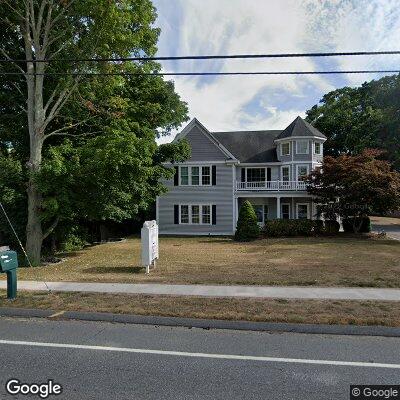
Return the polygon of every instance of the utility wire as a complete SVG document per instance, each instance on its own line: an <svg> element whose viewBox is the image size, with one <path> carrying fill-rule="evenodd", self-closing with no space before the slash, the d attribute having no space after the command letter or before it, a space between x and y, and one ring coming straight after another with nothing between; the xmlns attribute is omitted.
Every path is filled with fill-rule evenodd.
<svg viewBox="0 0 400 400"><path fill-rule="evenodd" d="M210 55L188 56L165 56L143 57L127 57L105 58L70 59L34 59L30 60L20 59L0 59L0 63L19 62L24 63L28 62L37 63L68 62L114 62L137 61L165 61L188 60L231 59L258 59L281 58L292 58L315 57L327 57L350 56L361 56L384 55L400 55L400 50L394 50L392 51L370 51L348 52L324 52L302 53L286 53L264 54L248 54L226 55Z"/></svg>
<svg viewBox="0 0 400 400"><path fill-rule="evenodd" d="M7 75L16 76L20 75L27 76L88 76L86 77L95 76L223 76L246 75L316 75L323 74L321 75L338 74L361 74L384 73L400 73L400 69L394 70L345 70L323 71L266 71L244 72L154 72L150 73L140 72L135 73L123 72L98 73L94 72L93 73L79 72L67 72L65 73L61 72L35 73L11 72L0 72L0 75Z"/></svg>
<svg viewBox="0 0 400 400"><path fill-rule="evenodd" d="M30 267L34 269L23 245L13 225L10 220L6 211L2 203L0 201L0 208L1 208L8 223L10 225L11 229L15 236L25 256ZM45 281L42 281L46 287L49 293L51 291L49 287Z"/></svg>

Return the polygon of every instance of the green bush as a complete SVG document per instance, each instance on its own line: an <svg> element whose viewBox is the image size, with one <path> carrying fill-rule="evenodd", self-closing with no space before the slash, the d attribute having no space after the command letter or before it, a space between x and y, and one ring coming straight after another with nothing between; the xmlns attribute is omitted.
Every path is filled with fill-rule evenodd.
<svg viewBox="0 0 400 400"><path fill-rule="evenodd" d="M314 234L320 234L324 232L324 225L323 220L313 220L313 230Z"/></svg>
<svg viewBox="0 0 400 400"><path fill-rule="evenodd" d="M340 223L335 220L325 220L324 227L325 225L325 232L331 234L337 234L340 230Z"/></svg>
<svg viewBox="0 0 400 400"><path fill-rule="evenodd" d="M276 237L299 236L310 236L313 234L315 227L314 221L310 220L284 219L277 219L273 220L268 220L264 228L264 233L269 237Z"/></svg>
<svg viewBox="0 0 400 400"><path fill-rule="evenodd" d="M260 233L260 229L258 225L257 218L253 207L249 201L245 201L240 209L235 236L235 241L249 241L258 238Z"/></svg>
<svg viewBox="0 0 400 400"><path fill-rule="evenodd" d="M361 227L359 231L359 233L367 233L371 232L371 222L369 217L350 217L352 218L347 218L343 219L343 227L344 231L350 233L354 233L354 218L355 220L355 224L358 226L361 220Z"/></svg>

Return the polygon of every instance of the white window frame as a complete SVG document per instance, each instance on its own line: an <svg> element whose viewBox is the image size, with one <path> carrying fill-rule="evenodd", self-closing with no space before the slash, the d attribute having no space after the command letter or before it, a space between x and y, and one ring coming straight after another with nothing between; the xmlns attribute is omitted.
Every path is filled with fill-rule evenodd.
<svg viewBox="0 0 400 400"><path fill-rule="evenodd" d="M287 205L289 208L289 219L291 219L292 210L291 209L291 204L289 203L281 203L280 216L281 219L283 219L283 206Z"/></svg>
<svg viewBox="0 0 400 400"><path fill-rule="evenodd" d="M179 166L179 186L183 186L185 187L189 186L193 187L204 186L212 186L212 165L204 165L198 164L200 165L185 165ZM202 174L203 167L209 167L210 169L210 183L208 184L203 184L202 179L203 175ZM192 182L192 170L193 166L195 168L199 168L199 184L193 185ZM188 168L188 182L187 186L182 184L181 176L182 178L181 169L184 168ZM209 175L204 175L207 176Z"/></svg>
<svg viewBox="0 0 400 400"><path fill-rule="evenodd" d="M309 154L309 149L310 143L309 145L309 140L296 140L296 154L302 154L300 155ZM305 152L299 152L299 143L307 143L306 150Z"/></svg>
<svg viewBox="0 0 400 400"><path fill-rule="evenodd" d="M204 225L212 225L212 204L204 203L180 203L179 206L179 225L189 225L193 226ZM188 206L188 212L189 210L188 219L189 223L182 223L181 220L181 210L182 206ZM199 223L193 223L192 220L192 206L198 206L199 208ZM208 206L210 210L210 222L208 223L203 223L203 208L204 206Z"/></svg>
<svg viewBox="0 0 400 400"><path fill-rule="evenodd" d="M290 156L291 152L291 148L290 141L288 142L282 142L280 146L281 154L281 156ZM288 153L287 154L283 153L283 145L287 145L286 144L289 146L288 151Z"/></svg>
<svg viewBox="0 0 400 400"><path fill-rule="evenodd" d="M323 143L319 142L314 142L314 154L317 155L322 155L323 151L322 149ZM319 146L320 152L317 153L316 151L316 147L317 143Z"/></svg>
<svg viewBox="0 0 400 400"><path fill-rule="evenodd" d="M281 172L280 181L283 182L290 182L292 180L291 177L291 166L289 165L283 165L285 166L281 166ZM284 181L283 178L283 169L286 168L288 169L288 177L289 177L288 181Z"/></svg>
<svg viewBox="0 0 400 400"><path fill-rule="evenodd" d="M300 204L302 207L303 205L307 207L307 219L310 219L310 204L308 203L296 203L296 219L299 219L299 208Z"/></svg>
<svg viewBox="0 0 400 400"><path fill-rule="evenodd" d="M307 171L307 174L305 175L309 175L310 171L310 168L308 164L297 164L296 167L296 180L299 181L300 181L299 178L299 171L300 167L306 167Z"/></svg>

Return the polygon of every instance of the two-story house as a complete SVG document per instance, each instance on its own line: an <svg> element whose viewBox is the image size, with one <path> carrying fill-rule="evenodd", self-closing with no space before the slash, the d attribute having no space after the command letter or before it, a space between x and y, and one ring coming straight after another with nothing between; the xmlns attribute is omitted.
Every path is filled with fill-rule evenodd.
<svg viewBox="0 0 400 400"><path fill-rule="evenodd" d="M302 177L321 164L323 153L323 144L327 139L322 133L298 116L285 130L210 132L197 119L193 119L174 140L187 139L192 149L191 159L174 167L175 171L174 180L165 182L168 192L157 199L157 219L161 234L194 235L232 235L235 231L240 206L244 200L249 200L254 207L260 226L270 219L282 218L315 219L315 208L311 197L307 192Z"/></svg>

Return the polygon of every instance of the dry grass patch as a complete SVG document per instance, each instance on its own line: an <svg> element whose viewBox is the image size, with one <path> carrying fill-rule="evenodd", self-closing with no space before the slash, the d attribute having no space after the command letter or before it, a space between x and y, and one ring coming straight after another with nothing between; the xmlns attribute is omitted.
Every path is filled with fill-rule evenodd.
<svg viewBox="0 0 400 400"><path fill-rule="evenodd" d="M13 307L51 309L57 311L87 311L108 312L126 314L186 317L214 319L255 321L299 323L342 324L400 326L400 302L344 301L249 299L215 298L209 298L174 296L126 295L83 293L67 293L63 292L50 294L42 292L20 292L18 299L12 302L5 300L5 291L0 291L0 307Z"/></svg>
<svg viewBox="0 0 400 400"><path fill-rule="evenodd" d="M123 242L111 243L89 247L81 251L65 255L65 260L60 263L33 269L23 268L19 269L19 279L58 281L90 281L136 283L154 282L161 283L194 284L280 285L351 286L380 287L400 287L400 242L387 239L377 239L373 237L353 237L344 235L336 237L327 237L264 239L249 243L237 243L228 238L179 238L165 237L160 239L160 259L156 269L151 271L150 275L146 275L143 268L139 268L140 252L140 238L132 238Z"/></svg>

